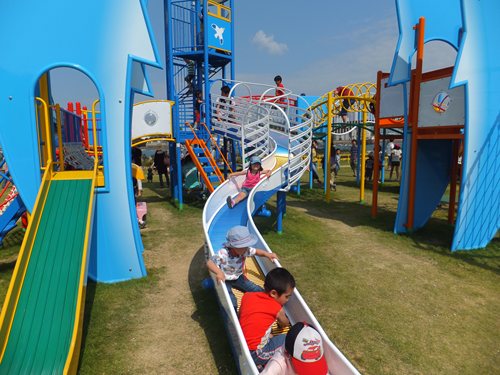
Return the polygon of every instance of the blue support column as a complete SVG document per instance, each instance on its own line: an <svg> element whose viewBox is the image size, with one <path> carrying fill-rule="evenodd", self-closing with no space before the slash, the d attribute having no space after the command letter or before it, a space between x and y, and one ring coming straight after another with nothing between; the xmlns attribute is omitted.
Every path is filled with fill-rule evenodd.
<svg viewBox="0 0 500 375"><path fill-rule="evenodd" d="M297 182L297 195L300 195L300 178Z"/></svg>
<svg viewBox="0 0 500 375"><path fill-rule="evenodd" d="M266 208L266 204L263 204L259 209L254 216L259 217L269 217L271 216L271 212Z"/></svg>
<svg viewBox="0 0 500 375"><path fill-rule="evenodd" d="M224 135L223 140L223 147L222 151L224 159L225 158L227 158L228 153L227 149L227 145L228 141L226 137ZM227 179L228 171L227 165L228 164L224 163L224 178Z"/></svg>
<svg viewBox="0 0 500 375"><path fill-rule="evenodd" d="M280 189L277 193L277 234L282 234L282 225L283 217L286 213L286 192Z"/></svg>
<svg viewBox="0 0 500 375"><path fill-rule="evenodd" d="M216 138L217 146L215 152L216 152L216 156L215 159L218 160L221 156L219 152L220 139L220 135L217 135L217 140Z"/></svg>
<svg viewBox="0 0 500 375"><path fill-rule="evenodd" d="M176 174L177 178L178 194L179 210L183 210L183 202L182 185L182 181L181 160L181 152L180 143L176 143L176 164L177 172Z"/></svg>
<svg viewBox="0 0 500 375"><path fill-rule="evenodd" d="M231 158L232 164L231 169L235 172L237 168L236 161L236 141L234 140L232 140Z"/></svg>
<svg viewBox="0 0 500 375"><path fill-rule="evenodd" d="M171 163L170 170L170 178L171 182L170 186L171 194L172 197L176 198L176 188L175 190L176 184L176 179L174 171L173 165L176 164L176 146L174 142L170 142L169 145L169 149L170 165Z"/></svg>

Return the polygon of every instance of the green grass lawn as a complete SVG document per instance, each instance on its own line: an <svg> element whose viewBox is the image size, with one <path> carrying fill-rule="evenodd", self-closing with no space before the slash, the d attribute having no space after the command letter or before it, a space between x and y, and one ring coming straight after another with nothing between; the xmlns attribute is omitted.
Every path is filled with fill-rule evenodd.
<svg viewBox="0 0 500 375"><path fill-rule="evenodd" d="M483 250L449 252L454 229L447 224L448 205L438 208L424 228L410 235L397 235L393 233L399 187L395 181L380 186L378 215L376 221L371 218L371 185L367 186L363 205L359 203L359 188L346 164L341 170L330 205L325 204L325 195L317 183L312 191L307 186L308 176L304 176L300 194L287 193L287 214L283 223L283 235L276 234L276 201L273 197L266 207L273 213L270 218L256 218L257 226L273 251L279 256L281 264L295 276L298 289L333 342L362 374L500 374L500 241L498 236ZM159 293L159 280L167 271L160 265L147 263L149 277L111 285L89 283L88 287L80 370L81 374L124 374L132 367L130 353L138 348L130 329L140 323L142 313L149 303L145 296ZM191 196L186 198L182 212L166 199L159 199L155 194L155 187L144 186L149 211L155 208L168 214L172 221L151 217L147 222L156 228L145 239L147 249L162 241L162 228L169 226L169 241L180 243L194 237L200 250L192 261L188 278L176 282L190 287L185 303L195 306L196 312L193 318L205 332L205 342L197 345L208 347L218 371L206 370L195 373L236 374L235 366L213 291L204 291L199 282L208 276L208 272L197 264L203 261L201 218L203 203ZM23 232L17 230L10 233L0 250L0 299L4 299ZM171 373L180 374L192 373L180 362ZM152 363L148 373L166 373L160 364ZM172 252L173 262L180 257L181 248Z"/></svg>

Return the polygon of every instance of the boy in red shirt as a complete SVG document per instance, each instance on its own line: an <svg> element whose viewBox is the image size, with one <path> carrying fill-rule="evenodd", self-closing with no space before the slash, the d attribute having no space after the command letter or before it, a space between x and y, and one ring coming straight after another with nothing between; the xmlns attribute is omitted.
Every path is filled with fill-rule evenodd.
<svg viewBox="0 0 500 375"><path fill-rule="evenodd" d="M284 87L282 83L282 77L278 75L278 76L275 77L274 80L277 86L277 88L275 91L275 95L278 96L284 95L284 90L282 90Z"/></svg>
<svg viewBox="0 0 500 375"><path fill-rule="evenodd" d="M280 327L285 327L289 325L289 320L285 313L283 306L292 294L295 287L295 281L293 277L286 269L280 268L275 268L266 275L264 286L265 292L245 293L243 296L239 313L239 321L249 349L255 364L259 367L265 365L284 344L286 336L285 334L272 337L271 332L272 324L277 320Z"/></svg>

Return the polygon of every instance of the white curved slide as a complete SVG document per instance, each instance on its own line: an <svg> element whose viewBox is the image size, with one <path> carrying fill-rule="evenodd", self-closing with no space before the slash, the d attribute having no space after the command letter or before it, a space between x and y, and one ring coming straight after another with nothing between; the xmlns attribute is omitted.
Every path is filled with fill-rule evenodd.
<svg viewBox="0 0 500 375"><path fill-rule="evenodd" d="M252 191L247 200L237 205L232 209L227 208L226 197L237 195L246 176L239 176L225 182L214 191L206 203L203 214L203 223L206 241L206 258L212 257L216 251L222 247L222 243L226 241L225 235L230 228L236 225L243 225L248 227L249 231L257 236L258 241L255 247L271 252L270 248L260 234L252 218L258 208L282 188L287 190L293 182L298 180L301 176L309 162L309 155L310 139L305 144L296 130L300 128L300 124L290 128L288 132L270 130L270 153L262 162L264 169L273 169L276 164L276 152L280 147L291 151L288 155L294 154L287 163L275 170L269 179L263 179ZM284 307L287 314L292 324L304 321L313 325L322 336L325 347L325 355L330 373L337 375L360 374L354 367L329 339L296 288L294 292ZM245 375L249 374L255 375L259 373L252 359L245 340L235 311L232 306L225 284L217 285L215 274L211 274L214 282L221 309L240 374ZM265 258L255 257L264 274L277 267L281 267L278 261L274 263Z"/></svg>

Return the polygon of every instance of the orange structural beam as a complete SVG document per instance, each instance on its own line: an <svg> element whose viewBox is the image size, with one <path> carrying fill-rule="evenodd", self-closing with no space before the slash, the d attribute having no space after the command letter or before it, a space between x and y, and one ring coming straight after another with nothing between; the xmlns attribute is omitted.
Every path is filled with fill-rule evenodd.
<svg viewBox="0 0 500 375"><path fill-rule="evenodd" d="M418 25L414 26L414 28L417 32L417 56L415 73L413 82L411 84L412 90L410 98L412 111L411 120L412 126L411 149L410 169L409 180L408 215L406 226L409 232L413 232L414 220L415 198L417 159L418 135L418 117L420 101L420 88L422 80L423 59L425 27L425 17L420 17Z"/></svg>

